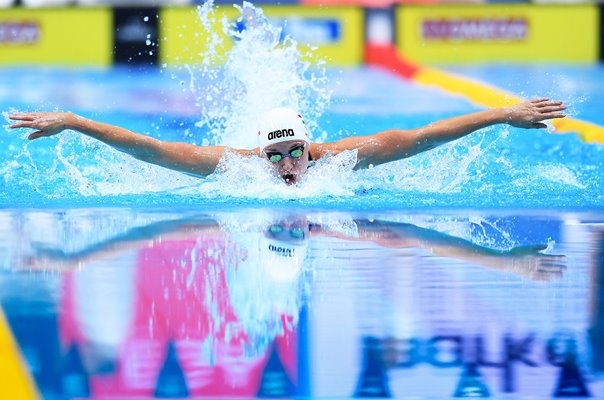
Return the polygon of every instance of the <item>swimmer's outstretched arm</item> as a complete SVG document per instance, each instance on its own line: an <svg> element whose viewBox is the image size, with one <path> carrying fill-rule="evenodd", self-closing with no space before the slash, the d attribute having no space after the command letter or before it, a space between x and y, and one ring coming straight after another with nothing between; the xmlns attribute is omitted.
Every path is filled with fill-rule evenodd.
<svg viewBox="0 0 604 400"><path fill-rule="evenodd" d="M563 111L567 107L560 101L552 101L546 98L540 98L507 107L496 108L441 120L418 129L406 130L393 129L380 132L370 136L356 137L349 137L333 143L318 145L317 158L328 153L336 154L344 150L358 149L356 169L366 168L370 165L377 165L409 157L434 148L443 144L460 138L478 130L492 125L505 123L515 127L530 129L535 128L545 128L544 120L565 117Z"/></svg>
<svg viewBox="0 0 604 400"><path fill-rule="evenodd" d="M412 224L375 220L354 220L358 227L358 237L351 238L337 234L329 234L347 240L371 241L383 247L398 248L416 248L425 250L435 255L464 261L499 270L513 272L537 280L549 280L555 277L561 277L566 268L566 256L547 254L540 252L546 249L547 245L532 245L517 247L507 250L498 250L478 245L464 239L446 234L435 230L423 228ZM315 232L319 231L315 227Z"/></svg>
<svg viewBox="0 0 604 400"><path fill-rule="evenodd" d="M9 118L18 121L9 128L29 128L37 130L28 136L29 140L56 135L68 129L77 131L107 144L140 160L189 174L204 177L213 173L228 148L221 146L198 146L186 143L161 141L123 128L87 119L69 112L35 112L31 113L19 113L8 116ZM257 154L252 150L243 150L229 149L241 155Z"/></svg>
<svg viewBox="0 0 604 400"><path fill-rule="evenodd" d="M53 269L64 270L82 266L88 263L111 258L128 251L134 251L153 246L166 241L181 241L206 237L216 238L224 236L224 232L220 229L218 222L210 217L200 216L195 218L161 221L144 226L134 228L124 233L93 244L77 251L67 252L59 248L51 248L39 246L34 246L35 253L22 261L23 267L48 270Z"/></svg>

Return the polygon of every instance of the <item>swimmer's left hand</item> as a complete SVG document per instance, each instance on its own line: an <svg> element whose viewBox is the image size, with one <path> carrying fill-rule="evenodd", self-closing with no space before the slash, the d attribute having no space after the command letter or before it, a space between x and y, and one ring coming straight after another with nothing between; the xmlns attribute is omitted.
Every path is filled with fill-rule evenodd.
<svg viewBox="0 0 604 400"><path fill-rule="evenodd" d="M533 245L531 246L524 246L511 249L504 255L508 271L517 273L526 277L532 280L544 281L548 281L554 278L561 278L566 268L566 257L562 255L555 255L542 253L547 247L547 245Z"/></svg>
<svg viewBox="0 0 604 400"><path fill-rule="evenodd" d="M562 101L553 101L547 98L540 98L528 101L504 108L505 116L505 122L514 127L529 129L534 128L547 128L547 125L541 121L550 119L563 118L566 116L563 112L566 108Z"/></svg>

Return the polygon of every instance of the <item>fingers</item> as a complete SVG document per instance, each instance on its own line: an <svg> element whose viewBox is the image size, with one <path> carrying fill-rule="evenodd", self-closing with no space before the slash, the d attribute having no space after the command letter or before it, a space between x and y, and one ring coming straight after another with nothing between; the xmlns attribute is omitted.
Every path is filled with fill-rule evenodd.
<svg viewBox="0 0 604 400"><path fill-rule="evenodd" d="M562 101L556 100L554 101L547 98L541 98L530 101L531 104L536 107L542 113L565 110L567 108Z"/></svg>
<svg viewBox="0 0 604 400"><path fill-rule="evenodd" d="M35 113L17 113L7 116L11 119L16 120L29 121L33 121L36 117Z"/></svg>
<svg viewBox="0 0 604 400"><path fill-rule="evenodd" d="M33 140L42 137L46 137L51 136L45 132L41 131L37 131L28 135L28 140Z"/></svg>
<svg viewBox="0 0 604 400"><path fill-rule="evenodd" d="M566 264L566 257L562 255L544 255L539 258L538 266L538 270L554 274L554 273L562 275L565 270L567 269Z"/></svg>
<svg viewBox="0 0 604 400"><path fill-rule="evenodd" d="M561 279L564 275L560 272L552 272L540 271L540 270L535 272L531 278L532 279L536 281L547 282L549 282L555 279Z"/></svg>
<svg viewBox="0 0 604 400"><path fill-rule="evenodd" d="M536 129L540 129L547 128L547 125L539 121L550 119L566 118L566 115L563 111L567 109L563 102L558 100L551 100L548 98L536 98L524 104L530 104L530 106L525 110L533 115L529 118L534 121L530 127Z"/></svg>
<svg viewBox="0 0 604 400"><path fill-rule="evenodd" d="M41 137L45 137L52 136L46 132L39 130L31 133L27 136L28 140L33 140ZM9 128L35 128L31 122L22 122L24 123L20 123L14 124L9 126Z"/></svg>
<svg viewBox="0 0 604 400"><path fill-rule="evenodd" d="M563 105L563 102L559 100L541 99L538 100L540 101L532 101L530 102L537 106L539 107Z"/></svg>
<svg viewBox="0 0 604 400"><path fill-rule="evenodd" d="M8 127L12 129L19 128L33 128L32 124L37 117L37 113L17 113L8 116L8 118L14 120L19 121L23 121L11 125Z"/></svg>
<svg viewBox="0 0 604 400"><path fill-rule="evenodd" d="M566 106L562 105L549 105L549 103L546 107L545 105L538 106L537 110L541 113L545 113L558 112L566 109ZM546 103L545 103L543 104L548 104Z"/></svg>
<svg viewBox="0 0 604 400"><path fill-rule="evenodd" d="M32 127L32 122L30 121L26 121L28 122L22 122L13 124L8 127L10 128L28 128Z"/></svg>
<svg viewBox="0 0 604 400"><path fill-rule="evenodd" d="M36 128L34 122L28 121L24 122L22 122L10 125L9 128L15 129L16 128ZM27 138L30 140L37 139L37 138L50 136L49 134L41 130L39 130L29 134ZM17 118L12 118L15 119Z"/></svg>
<svg viewBox="0 0 604 400"><path fill-rule="evenodd" d="M540 264L541 266L555 269L564 270L566 269L566 262L565 257L558 258L550 256L546 256L540 259Z"/></svg>
<svg viewBox="0 0 604 400"><path fill-rule="evenodd" d="M566 117L566 114L559 112L553 112L551 113L543 114L540 116L544 119L564 118Z"/></svg>

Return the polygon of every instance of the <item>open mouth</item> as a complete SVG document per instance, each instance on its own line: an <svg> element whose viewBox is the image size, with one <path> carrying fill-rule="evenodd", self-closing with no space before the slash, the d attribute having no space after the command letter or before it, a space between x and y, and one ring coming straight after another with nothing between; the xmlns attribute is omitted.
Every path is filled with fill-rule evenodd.
<svg viewBox="0 0 604 400"><path fill-rule="evenodd" d="M295 183L296 179L295 175L291 174L284 174L286 175L282 175L282 177L285 182L286 183L290 185Z"/></svg>

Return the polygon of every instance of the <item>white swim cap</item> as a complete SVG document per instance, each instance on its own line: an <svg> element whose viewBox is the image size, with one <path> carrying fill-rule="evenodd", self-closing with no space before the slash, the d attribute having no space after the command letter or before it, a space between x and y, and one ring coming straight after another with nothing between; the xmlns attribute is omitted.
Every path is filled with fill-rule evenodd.
<svg viewBox="0 0 604 400"><path fill-rule="evenodd" d="M259 123L258 138L258 144L261 151L266 147L273 144L293 140L300 140L308 143L310 142L308 129L305 124L301 115L291 109L283 107L275 108L264 114Z"/></svg>
<svg viewBox="0 0 604 400"><path fill-rule="evenodd" d="M296 321L302 301L301 290L301 281L304 261L306 257L306 244L303 240L298 243L291 243L268 238L261 232L246 232L235 238L244 251L245 257L236 257L235 262L226 272L226 276L231 306L237 317L237 321L234 327L241 328L246 334L248 338L258 339L265 338L270 340L262 340L257 343L271 342L275 335L282 334L283 324L290 320ZM256 346L252 346L251 351L256 351Z"/></svg>
<svg viewBox="0 0 604 400"><path fill-rule="evenodd" d="M305 240L294 242L288 242L262 237L259 242L260 261L267 277L273 281L282 283L296 280L300 272L303 268L303 264L307 253L307 244Z"/></svg>

